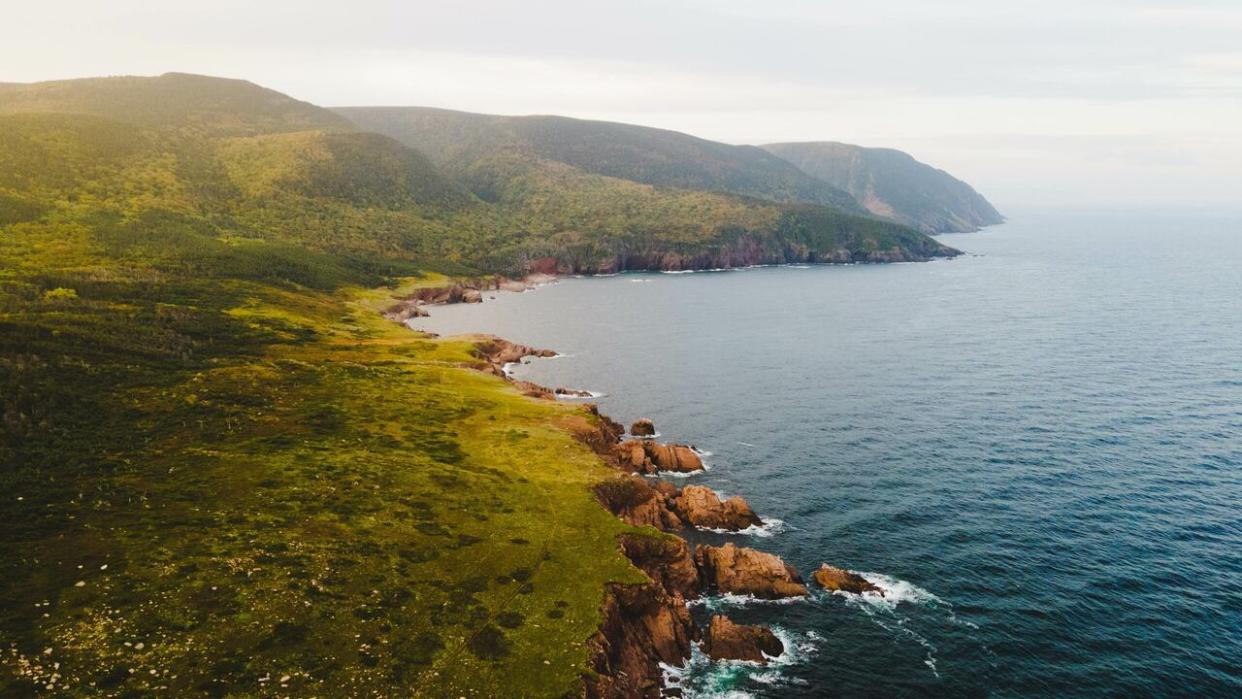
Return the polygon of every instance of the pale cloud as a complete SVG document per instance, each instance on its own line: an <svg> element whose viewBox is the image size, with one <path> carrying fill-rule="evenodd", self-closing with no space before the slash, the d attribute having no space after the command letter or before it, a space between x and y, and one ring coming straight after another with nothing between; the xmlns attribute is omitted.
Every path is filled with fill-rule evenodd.
<svg viewBox="0 0 1242 699"><path fill-rule="evenodd" d="M153 74L173 70L242 77L320 104L418 104L497 113L550 113L649 124L732 142L832 139L903 148L970 181L1000 205L1226 205L1242 190L1242 55L1237 48L1242 9L1236 2L1014 0L931 3L914 0L859 2L716 0L601 2L478 0L467 5L425 2L180 2L53 0L9 9L0 30L0 80L22 81L105 74Z"/></svg>

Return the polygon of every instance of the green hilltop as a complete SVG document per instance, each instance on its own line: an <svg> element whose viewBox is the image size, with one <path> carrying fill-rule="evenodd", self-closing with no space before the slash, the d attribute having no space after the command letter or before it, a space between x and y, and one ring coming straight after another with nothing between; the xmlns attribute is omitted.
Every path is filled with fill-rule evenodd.
<svg viewBox="0 0 1242 699"><path fill-rule="evenodd" d="M974 231L981 227L1001 223L1005 219L989 202L966 183L941 170L920 162L904 152L885 148L870 148L834 142L770 143L764 149L788 161L808 174L847 191L871 213L915 228L927 234Z"/></svg>

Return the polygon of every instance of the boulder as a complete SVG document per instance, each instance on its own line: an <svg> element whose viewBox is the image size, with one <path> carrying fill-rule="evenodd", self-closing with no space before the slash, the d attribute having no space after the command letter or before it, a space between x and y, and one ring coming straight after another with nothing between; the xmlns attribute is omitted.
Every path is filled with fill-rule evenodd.
<svg viewBox="0 0 1242 699"><path fill-rule="evenodd" d="M656 433L655 427L653 421L647 418L640 418L631 425L630 434L636 437L653 437Z"/></svg>
<svg viewBox="0 0 1242 699"><path fill-rule="evenodd" d="M657 470L648 457L642 441L638 440L627 440L613 445L613 454L620 468L626 471L637 473L650 474Z"/></svg>
<svg viewBox="0 0 1242 699"><path fill-rule="evenodd" d="M782 643L767 627L736 624L723 615L714 615L710 622L710 626L703 645L704 650L713 660L739 660L766 663L768 659L780 656L785 651Z"/></svg>
<svg viewBox="0 0 1242 699"><path fill-rule="evenodd" d="M666 445L643 439L633 439L618 443L614 448L614 455L620 468L628 471L646 474L653 474L660 471L687 472L699 471L704 468L701 458L691 447L683 445Z"/></svg>
<svg viewBox="0 0 1242 699"><path fill-rule="evenodd" d="M873 592L883 596L884 591L858 574L842 569L823 564L813 575L813 579L824 589L832 591L841 591L856 594L861 594L867 592Z"/></svg>
<svg viewBox="0 0 1242 699"><path fill-rule="evenodd" d="M692 526L710 529L722 529L732 531L738 531L753 526L762 526L763 522L754 512L743 498L735 496L722 502L717 494L709 488L696 485L690 485L683 488L671 503L673 509L683 521Z"/></svg>
<svg viewBox="0 0 1242 699"><path fill-rule="evenodd" d="M777 599L807 595L807 589L801 577L794 568L775 555L727 543L721 547L699 546L695 552L695 562L704 585L713 588L722 593L749 595L763 599Z"/></svg>
<svg viewBox="0 0 1242 699"><path fill-rule="evenodd" d="M482 292L477 289L464 289L461 294L461 303L483 303L483 297Z"/></svg>
<svg viewBox="0 0 1242 699"><path fill-rule="evenodd" d="M659 470L685 473L703 470L704 466L700 457L690 446L671 444L658 444L650 442L645 442L645 450L652 464Z"/></svg>

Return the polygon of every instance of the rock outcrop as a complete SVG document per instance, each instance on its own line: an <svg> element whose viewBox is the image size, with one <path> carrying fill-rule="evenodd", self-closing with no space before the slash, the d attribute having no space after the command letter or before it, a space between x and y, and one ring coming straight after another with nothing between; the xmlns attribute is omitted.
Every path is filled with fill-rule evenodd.
<svg viewBox="0 0 1242 699"><path fill-rule="evenodd" d="M716 615L711 618L709 629L704 639L703 648L709 657L715 660L727 659L766 663L768 659L780 656L784 651L783 643L766 627L736 624L723 615Z"/></svg>
<svg viewBox="0 0 1242 699"><path fill-rule="evenodd" d="M842 569L823 564L820 569L816 570L813 575L815 582L825 589L832 591L841 591L856 594L869 593L876 593L883 596L884 591L858 574Z"/></svg>
<svg viewBox="0 0 1242 699"><path fill-rule="evenodd" d="M600 629L589 641L591 651L590 666L593 673L583 679L583 695L588 698L623 697L657 698L661 696L662 674L658 664L683 665L690 657L692 643L698 635L689 611L681 597L668 594L660 585L654 583L638 585L611 584L606 592L602 612L603 619Z"/></svg>
<svg viewBox="0 0 1242 699"><path fill-rule="evenodd" d="M493 373L504 377L503 367L507 364L517 362L528 356L543 357L551 357L556 356L556 351L545 349L539 349L511 342L498 337L487 336L475 343L475 355L484 360L491 366Z"/></svg>
<svg viewBox="0 0 1242 699"><path fill-rule="evenodd" d="M632 535L621 538L622 550L630 560L652 580L651 584L631 585L611 585L606 593L601 630L590 640L592 676L584 678L584 696L591 697L660 697L663 677L658 664L682 665L690 658L691 644L700 636L684 600L699 593L699 580L686 543L675 537Z"/></svg>
<svg viewBox="0 0 1242 699"><path fill-rule="evenodd" d="M640 534L622 536L621 541L622 550L632 562L671 595L679 596L687 600L698 597L701 589L699 577L688 544L681 538L668 535L651 536Z"/></svg>
<svg viewBox="0 0 1242 699"><path fill-rule="evenodd" d="M669 498L676 497L678 490L669 483L658 481L650 484L646 479L635 476L626 476L603 482L596 487L597 496L603 505L611 512L627 523L636 526L649 526L666 531L671 531L683 528L685 524L669 506Z"/></svg>
<svg viewBox="0 0 1242 699"><path fill-rule="evenodd" d="M460 280L447 285L419 288L384 311L384 318L398 322L404 322L416 317L427 317L428 313L425 307L429 305L464 303L482 303L484 291L499 290L518 292L527 290L539 285L549 283L555 280L555 276L547 274L531 274L522 279L515 279L499 276Z"/></svg>
<svg viewBox="0 0 1242 699"><path fill-rule="evenodd" d="M672 508L682 520L689 525L704 528L737 531L753 526L762 526L763 522L754 512L744 499L734 496L722 502L717 494L709 488L696 485L689 485L682 488L671 504Z"/></svg>
<svg viewBox="0 0 1242 699"><path fill-rule="evenodd" d="M634 439L622 442L616 445L614 453L620 467L629 471L646 474L652 474L664 471L686 473L703 470L704 466L701 457L689 445L661 444L646 439Z"/></svg>
<svg viewBox="0 0 1242 699"><path fill-rule="evenodd" d="M640 418L631 425L630 434L636 437L653 437L656 433L655 427L653 421L647 418Z"/></svg>
<svg viewBox="0 0 1242 699"><path fill-rule="evenodd" d="M807 595L807 589L801 577L794 568L775 555L727 543L721 547L699 546L695 552L695 561L703 586L724 593L752 596L763 599L777 599Z"/></svg>
<svg viewBox="0 0 1242 699"><path fill-rule="evenodd" d="M420 317L426 317L429 315L424 307L424 303L417 299L407 299L394 304L384 311L383 317L394 322L403 323L413 318Z"/></svg>

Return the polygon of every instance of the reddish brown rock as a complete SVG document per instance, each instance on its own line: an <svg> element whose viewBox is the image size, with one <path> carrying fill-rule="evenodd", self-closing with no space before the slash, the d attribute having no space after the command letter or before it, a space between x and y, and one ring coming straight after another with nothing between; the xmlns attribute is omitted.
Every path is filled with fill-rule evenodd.
<svg viewBox="0 0 1242 699"><path fill-rule="evenodd" d="M461 294L461 303L483 303L483 297L482 292L477 289L464 289Z"/></svg>
<svg viewBox="0 0 1242 699"><path fill-rule="evenodd" d="M547 388L535 383L523 381L515 381L514 384L525 396L548 400L555 400L555 395Z"/></svg>
<svg viewBox="0 0 1242 699"><path fill-rule="evenodd" d="M690 446L672 444L670 445L645 442L648 456L659 471L669 471L686 473L703 470L704 466L700 456Z"/></svg>
<svg viewBox="0 0 1242 699"><path fill-rule="evenodd" d="M503 365L516 362L528 356L545 357L551 357L557 355L553 350L539 349L511 342L498 337L486 336L475 344L475 355L489 363L496 374L503 375Z"/></svg>
<svg viewBox="0 0 1242 699"><path fill-rule="evenodd" d="M713 588L722 593L750 595L763 599L777 599L807 595L807 589L796 570L775 555L727 543L722 547L699 546L695 552L695 562L704 586Z"/></svg>
<svg viewBox="0 0 1242 699"><path fill-rule="evenodd" d="M631 425L630 434L636 437L653 437L656 433L655 427L653 421L647 418L640 418Z"/></svg>
<svg viewBox="0 0 1242 699"><path fill-rule="evenodd" d="M635 534L623 536L621 540L622 549L626 556L654 582L662 587L668 594L688 599L696 598L700 591L700 581L688 544L681 538L669 535L654 536Z"/></svg>
<svg viewBox="0 0 1242 699"><path fill-rule="evenodd" d="M813 580L826 590L847 592L855 594L861 594L865 592L872 592L884 596L883 590L858 574L842 569L823 564L813 575Z"/></svg>
<svg viewBox="0 0 1242 699"><path fill-rule="evenodd" d="M597 497L607 509L624 521L635 526L650 526L667 531L683 528L682 520L668 507L669 494L660 488L654 487L641 477L627 476L602 482L596 488ZM672 498L676 496L676 489L673 488Z"/></svg>
<svg viewBox="0 0 1242 699"><path fill-rule="evenodd" d="M709 488L696 485L690 485L683 488L671 504L672 508L683 521L692 526L711 529L723 529L733 531L743 530L751 526L763 526L763 521L754 512L743 498L735 496L722 502L717 494Z"/></svg>
<svg viewBox="0 0 1242 699"><path fill-rule="evenodd" d="M784 651L783 643L767 628L760 626L752 626L736 624L723 615L716 615L711 618L709 630L704 640L704 651L714 660L728 659L765 663L771 658L779 657Z"/></svg>
<svg viewBox="0 0 1242 699"><path fill-rule="evenodd" d="M613 452L619 466L625 470L639 473L652 474L662 471L667 471L687 473L702 470L704 466L700 457L691 447L683 445L666 445L643 439L632 439L617 444Z"/></svg>
<svg viewBox="0 0 1242 699"><path fill-rule="evenodd" d="M697 636L697 630L682 597L670 595L655 583L639 585L610 585L606 592L600 629L589 641L591 674L584 677L583 696L591 698L616 697L636 697L656 699L661 696L662 676L659 664L682 665L690 658L691 645Z"/></svg>
<svg viewBox="0 0 1242 699"><path fill-rule="evenodd" d="M575 436L590 447L596 454L609 459L616 459L614 448L624 431L624 427L599 411L598 406L594 404L583 404L582 408L587 414L587 419L583 425L574 430Z"/></svg>

